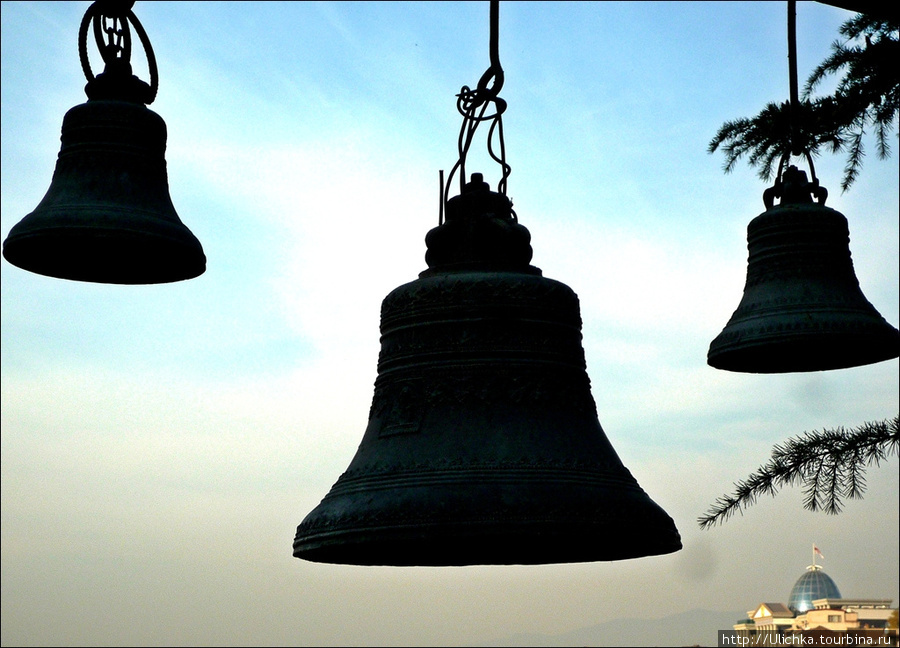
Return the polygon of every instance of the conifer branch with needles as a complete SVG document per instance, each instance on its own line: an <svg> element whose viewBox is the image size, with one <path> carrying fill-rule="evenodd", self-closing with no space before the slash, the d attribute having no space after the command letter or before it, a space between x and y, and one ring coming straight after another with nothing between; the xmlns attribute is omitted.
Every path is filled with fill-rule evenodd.
<svg viewBox="0 0 900 648"><path fill-rule="evenodd" d="M811 74L797 103L768 103L756 117L735 119L723 124L708 145L708 153L722 152L725 156L724 171L729 174L742 159L757 170L759 178L768 181L775 175L780 158L800 149L815 158L824 151L832 153L846 152L846 158L841 187L845 193L860 175L865 154L865 139L874 137L878 159L891 157L891 135L895 130L900 109L900 67L896 63L900 54L900 25L895 18L876 17L869 14L859 14L841 24L840 33L843 38L832 43L831 53ZM813 97L814 90L830 77L837 77L835 91L823 97Z"/></svg>
<svg viewBox="0 0 900 648"><path fill-rule="evenodd" d="M803 433L773 448L771 460L746 479L735 484L734 494L721 496L705 515L697 519L701 528L708 529L742 511L756 502L759 496L767 494L774 496L782 486L802 485L804 496L803 507L811 511L823 510L829 514L839 514L843 508L843 499L861 499L866 489L865 471L868 467L878 465L890 456L900 454L900 416L878 422L867 422L856 428L848 430L841 428Z"/></svg>

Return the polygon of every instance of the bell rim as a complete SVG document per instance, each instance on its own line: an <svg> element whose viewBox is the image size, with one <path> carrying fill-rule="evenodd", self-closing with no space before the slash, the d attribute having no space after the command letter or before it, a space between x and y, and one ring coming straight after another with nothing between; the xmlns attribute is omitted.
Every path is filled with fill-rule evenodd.
<svg viewBox="0 0 900 648"><path fill-rule="evenodd" d="M10 264L27 271L54 278L89 282L127 285L169 283L196 278L205 272L207 259L197 237L174 237L163 234L132 229L65 226L20 233L12 231L3 244L2 254ZM78 249L78 255L72 254L72 249Z"/></svg>
<svg viewBox="0 0 900 648"><path fill-rule="evenodd" d="M491 527L490 520L475 520L465 523L440 523L401 526L395 523L300 536L299 531L293 546L293 556L311 562L368 566L425 566L516 565L557 564L626 560L675 553L683 548L681 537L670 517L647 524L633 524L626 532L617 523L581 521L564 523L554 519L521 520Z"/></svg>
<svg viewBox="0 0 900 648"><path fill-rule="evenodd" d="M376 472L369 469L341 476L319 505L298 525L294 543L294 556L316 562L437 566L473 564L535 564L618 560L670 553L680 550L680 535L671 517L643 490L627 469L612 458L606 463L503 462L419 467L399 465Z"/></svg>

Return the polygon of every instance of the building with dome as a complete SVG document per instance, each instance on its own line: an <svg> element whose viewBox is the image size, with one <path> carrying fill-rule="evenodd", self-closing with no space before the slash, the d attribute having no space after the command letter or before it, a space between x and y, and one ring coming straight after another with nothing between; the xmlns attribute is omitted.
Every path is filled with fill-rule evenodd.
<svg viewBox="0 0 900 648"><path fill-rule="evenodd" d="M813 608L813 601L826 598L835 599L840 599L841 595L836 584L824 571L822 567L814 563L807 568L806 572L799 577L792 589L789 597L787 606L794 615L802 614Z"/></svg>
<svg viewBox="0 0 900 648"><path fill-rule="evenodd" d="M892 607L892 599L857 599L843 598L835 582L815 560L816 555L821 556L817 548L813 547L813 562L797 580L792 588L786 605L780 602L764 602L748 612L747 618L734 625L736 644L720 641L720 645L767 646L804 645L847 645L898 646L898 609Z"/></svg>

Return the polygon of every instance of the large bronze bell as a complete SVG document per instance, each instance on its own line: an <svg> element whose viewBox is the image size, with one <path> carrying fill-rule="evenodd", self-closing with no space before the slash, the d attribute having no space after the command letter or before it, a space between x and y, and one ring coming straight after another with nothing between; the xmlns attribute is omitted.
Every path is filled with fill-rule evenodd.
<svg viewBox="0 0 900 648"><path fill-rule="evenodd" d="M823 204L828 193L815 182L809 183L805 172L792 166L785 171L783 181L763 194L767 210L751 221L748 227L748 266L743 298L723 330L710 344L707 364L718 369L754 373L810 372L859 366L896 358L900 355L900 332L886 321L862 293L850 258L848 220L839 212ZM773 205L776 196L781 198L780 205Z"/></svg>
<svg viewBox="0 0 900 648"><path fill-rule="evenodd" d="M38 206L11 230L3 245L3 256L14 265L39 274L71 280L118 284L155 284L194 278L205 271L206 259L198 239L179 219L169 194L165 155L167 132L163 119L144 105L152 101L156 91L132 74L128 57L113 57L113 45L104 48L105 71L96 77L88 73L87 102L69 109L63 120L60 151L50 187ZM127 3L95 2L89 9L82 24L80 43L83 56L88 21L113 17L122 22L126 38L128 19L136 25L151 58L151 70L155 75L155 66L146 36Z"/></svg>
<svg viewBox="0 0 900 648"><path fill-rule="evenodd" d="M531 263L530 233L513 216L510 202L474 174L462 194L448 201L446 222L427 233L427 268L416 280L396 288L382 301L381 349L368 426L354 459L321 503L298 525L293 555L310 561L364 565L404 565L533 564L615 560L670 553L682 548L674 521L644 492L616 454L599 423L584 359L578 298L568 286L545 277Z"/></svg>

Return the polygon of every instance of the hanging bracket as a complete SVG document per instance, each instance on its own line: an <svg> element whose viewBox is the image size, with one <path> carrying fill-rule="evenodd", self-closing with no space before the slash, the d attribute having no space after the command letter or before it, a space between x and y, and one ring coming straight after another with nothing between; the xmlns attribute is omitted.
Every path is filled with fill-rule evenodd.
<svg viewBox="0 0 900 648"><path fill-rule="evenodd" d="M146 104L152 103L155 99L158 87L158 74L156 60L146 32L132 10L134 2L126 0L98 0L90 5L84 16L79 30L78 47L82 68L88 82L85 88L86 95L93 100L120 100ZM149 84L132 74L131 59L132 46L131 31L129 24L133 26L146 52L150 77ZM88 26L92 23L96 43L105 65L104 71L95 77L91 68L87 52L87 38Z"/></svg>

